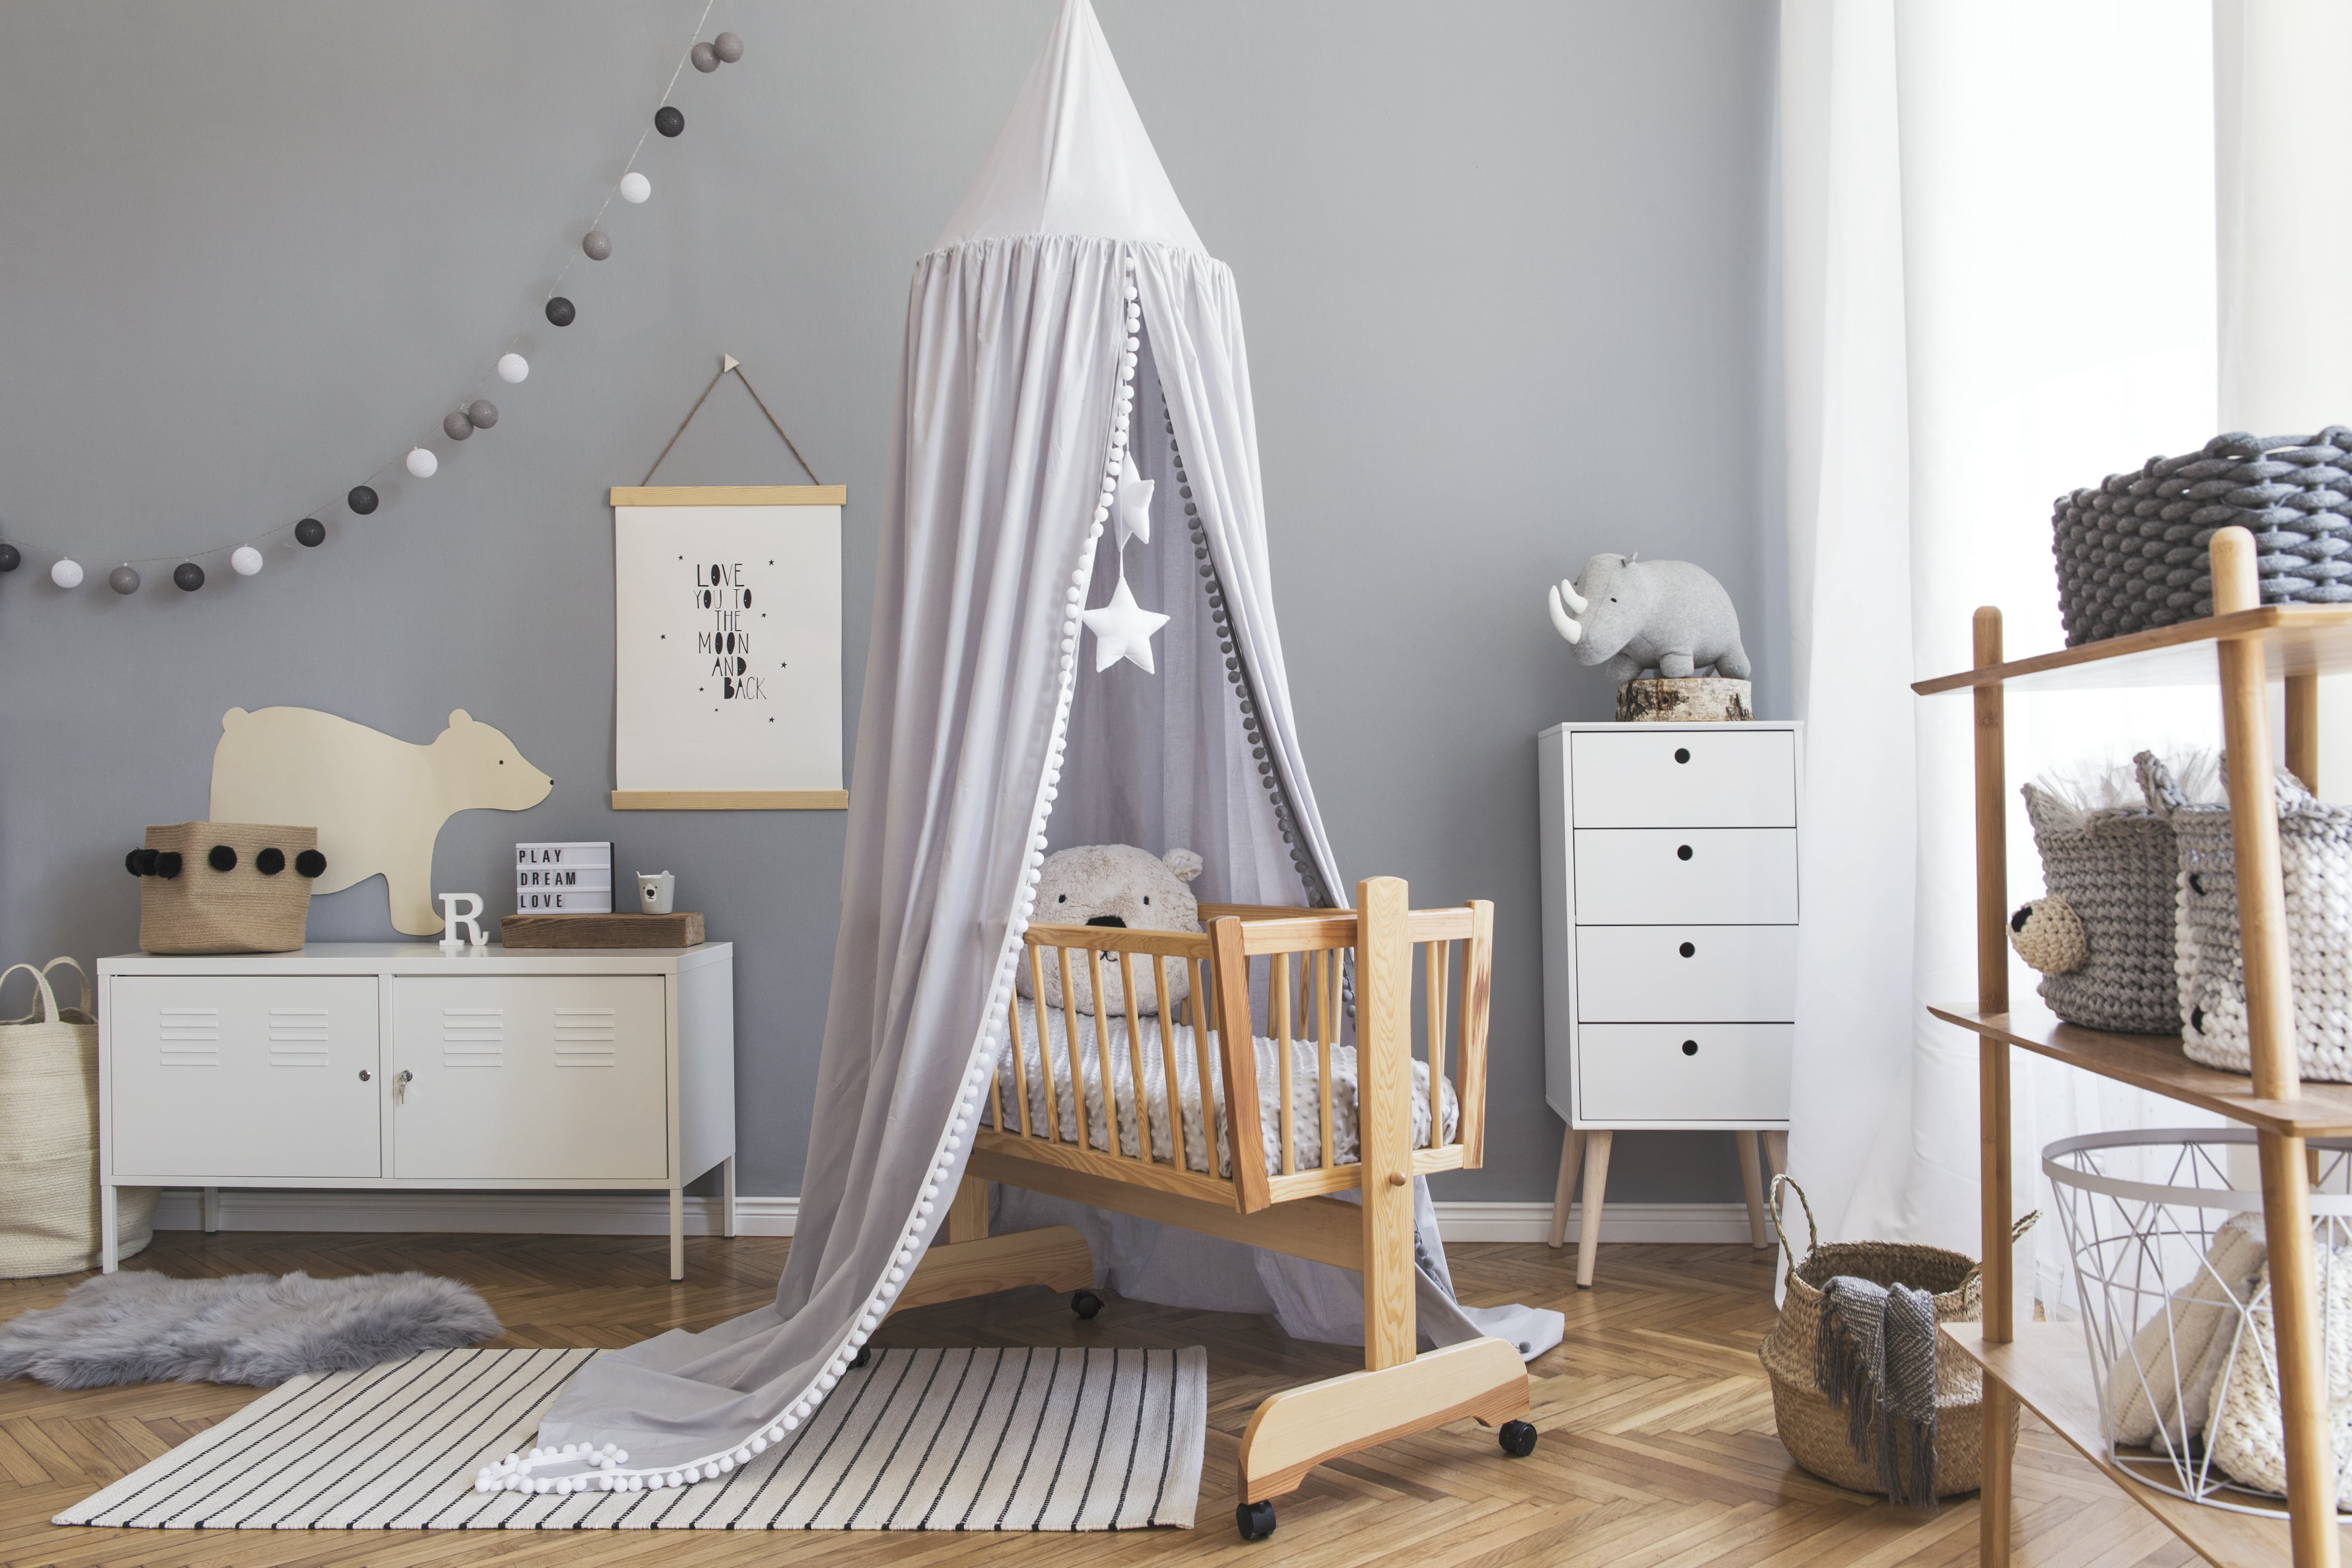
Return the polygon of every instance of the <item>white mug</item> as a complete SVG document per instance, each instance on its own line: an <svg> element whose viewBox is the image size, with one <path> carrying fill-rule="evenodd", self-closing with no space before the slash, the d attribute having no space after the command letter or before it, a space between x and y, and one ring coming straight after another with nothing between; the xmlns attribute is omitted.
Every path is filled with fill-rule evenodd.
<svg viewBox="0 0 2352 1568"><path fill-rule="evenodd" d="M675 895L675 877L671 872L665 871L660 873L640 873L635 877L638 885L640 911L651 914L667 914L673 912Z"/></svg>

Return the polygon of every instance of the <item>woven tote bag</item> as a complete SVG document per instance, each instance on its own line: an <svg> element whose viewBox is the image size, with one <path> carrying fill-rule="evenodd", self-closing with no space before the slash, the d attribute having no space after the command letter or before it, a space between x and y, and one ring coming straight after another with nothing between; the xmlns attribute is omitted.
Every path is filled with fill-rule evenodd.
<svg viewBox="0 0 2352 1568"><path fill-rule="evenodd" d="M1926 1245L1872 1241L1823 1244L1802 1189L1786 1176L1776 1176L1771 1193L1776 1215L1783 1184L1798 1195L1811 1232L1807 1254L1798 1259L1782 1232L1781 1244L1790 1264L1780 1315L1758 1352L1770 1380L1778 1433L1792 1458L1806 1471L1850 1490L1877 1494L1883 1490L1875 1467L1852 1450L1847 1413L1832 1409L1814 1381L1823 1288L1832 1277L1844 1276L1930 1291L1937 1322L1979 1321L1981 1314L1980 1267L1964 1254ZM1981 1473L1981 1374L1965 1355L1942 1346L1937 1359L1935 1493L1939 1499L1979 1490ZM1897 1473L1909 1465L1909 1437L1897 1432ZM2014 1233L2021 1237L2038 1216L2029 1215Z"/></svg>
<svg viewBox="0 0 2352 1568"><path fill-rule="evenodd" d="M23 1018L0 1022L0 1278L26 1278L95 1269L100 1262L97 1148L99 1075L97 1030L88 974L71 958L59 958L40 968L22 963L0 973L0 985L20 970L34 978L36 1011ZM119 1189L119 1257L130 1257L150 1243L157 1188ZM61 1008L49 984L48 973L62 964L70 966L81 981L81 1005Z"/></svg>
<svg viewBox="0 0 2352 1568"><path fill-rule="evenodd" d="M2296 1045L2301 1077L2316 1081L2352 1082L2352 809L2315 801L2291 773L2274 774ZM2179 1019L2185 1055L2201 1064L2241 1073L2252 1071L2242 959L2240 942L2230 806L2189 802L2165 765L2145 752L2137 759L2150 805L2170 819L2179 857L2175 910Z"/></svg>

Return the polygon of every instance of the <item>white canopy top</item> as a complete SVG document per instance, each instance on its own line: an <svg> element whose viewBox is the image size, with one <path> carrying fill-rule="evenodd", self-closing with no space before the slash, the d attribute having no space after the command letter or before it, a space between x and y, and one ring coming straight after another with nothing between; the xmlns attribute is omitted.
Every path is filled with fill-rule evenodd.
<svg viewBox="0 0 2352 1568"><path fill-rule="evenodd" d="M1066 0L1054 33L1036 61L975 180L937 243L940 249L979 239L1052 234L1159 242L1206 253L1160 163L1088 0Z"/></svg>

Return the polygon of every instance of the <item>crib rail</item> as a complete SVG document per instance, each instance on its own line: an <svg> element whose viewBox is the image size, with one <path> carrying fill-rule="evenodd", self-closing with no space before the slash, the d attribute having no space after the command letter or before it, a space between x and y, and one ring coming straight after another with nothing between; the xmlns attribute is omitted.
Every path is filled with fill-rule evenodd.
<svg viewBox="0 0 2352 1568"><path fill-rule="evenodd" d="M999 1069L977 1146L1115 1180L1213 1201L1247 1214L1276 1202L1362 1187L1369 1168L1380 1181L1481 1164L1493 918L1489 902L1422 910L1405 909L1403 885L1384 879L1370 911L1202 904L1202 933L1042 924L1028 928L1022 962L1038 1005L1026 1026L1017 995L1008 1009L1013 1047ZM1164 1016L1190 1028L1189 1064L1197 1074L1202 1115L1198 1133L1185 1129L1177 1049L1166 1048L1158 1020L1140 1014L1139 979L1147 978ZM1335 1047L1356 1050L1357 1158L1336 1159ZM1256 1038L1273 1041L1279 1168L1266 1171ZM1132 1141L1120 1135L1114 1067L1124 1066L1134 1090ZM1415 1062L1425 1067L1430 1122L1422 1137L1412 1137ZM1105 1101L1104 1139L1087 1126L1087 1069L1092 1068ZM1116 975L1125 1041L1115 1047L1105 978ZM1444 1127L1441 1079L1454 1084L1460 1114L1451 1136ZM1067 1005L1081 977L1097 1005L1091 1016ZM1300 1122L1312 1132L1312 1163L1300 1160ZM1058 1100L1069 1088L1076 1124L1067 1125ZM1187 996L1171 1007L1171 977L1181 975ZM1220 1126L1229 1155L1228 1174L1217 1170ZM1048 1010L1049 977L1065 1005Z"/></svg>

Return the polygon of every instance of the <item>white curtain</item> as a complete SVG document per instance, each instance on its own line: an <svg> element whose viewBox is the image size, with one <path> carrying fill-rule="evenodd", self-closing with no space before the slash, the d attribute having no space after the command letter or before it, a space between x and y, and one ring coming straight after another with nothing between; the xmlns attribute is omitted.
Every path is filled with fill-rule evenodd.
<svg viewBox="0 0 2352 1568"><path fill-rule="evenodd" d="M1798 716L1808 722L1806 886L1790 1162L1829 1237L1908 1238L1978 1252L1976 1039L1927 1016L1927 1003L1974 1005L1970 708L1966 697L1915 698L1907 683L1968 665L1972 609L2000 606L2010 657L2061 647L2049 521L2054 497L2158 455L2192 450L2218 430L2214 15L2203 0L1784 0L1780 113L1790 573ZM2009 789L2053 765L2220 739L2217 699L2203 689L2010 697ZM2015 1052L2014 1160L2021 1207L2034 1201L2039 1147L2076 1130L2198 1121L2185 1110ZM2021 812L2011 812L2011 902L2041 891L2039 866ZM2038 1293L2063 1301L2066 1263L2053 1226L2041 1239ZM2011 994L2029 996L2035 975L2014 965ZM2038 1273L2021 1255L2021 1290Z"/></svg>

